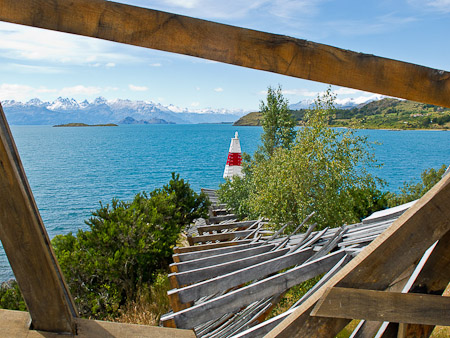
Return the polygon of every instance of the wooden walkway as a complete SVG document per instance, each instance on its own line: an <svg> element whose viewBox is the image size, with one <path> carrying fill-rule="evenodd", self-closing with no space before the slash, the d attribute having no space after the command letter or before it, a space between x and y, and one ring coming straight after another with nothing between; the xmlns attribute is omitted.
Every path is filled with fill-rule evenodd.
<svg viewBox="0 0 450 338"><path fill-rule="evenodd" d="M267 333L291 313L322 285L326 282L397 219L404 212L414 203L409 203L405 205L375 213L360 223L315 231L315 224L308 225L308 218L291 234L272 233L264 230L265 220L249 220L240 222L235 219L212 224L199 223L198 230L199 235L190 240L191 246L187 248L176 248L170 276L171 284L173 288L168 294L173 311L162 317L161 321L164 326L176 328L193 329L198 337L260 337ZM318 284L312 289L288 311L267 321L263 321L287 290L309 279L323 275ZM216 210L223 208L214 203L210 214L216 214ZM307 232L297 233L299 229L307 227ZM212 199L216 201L212 192L208 192Z"/></svg>

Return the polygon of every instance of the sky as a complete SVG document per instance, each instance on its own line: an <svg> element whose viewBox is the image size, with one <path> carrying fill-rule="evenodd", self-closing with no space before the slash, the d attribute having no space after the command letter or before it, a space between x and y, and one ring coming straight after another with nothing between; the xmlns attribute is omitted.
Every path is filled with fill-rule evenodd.
<svg viewBox="0 0 450 338"><path fill-rule="evenodd" d="M267 91L267 86L281 86L285 96L292 104L304 100L310 100L326 90L328 85L196 58L67 34L0 22L0 100L15 100L24 102L36 97L44 101L53 101L59 96L91 101L100 96L110 100L119 99L142 100L194 110L209 108L251 111L257 110ZM118 2L170 12L232 25L300 38L341 48L376 55L450 71L450 0L269 0L226 0L123 0ZM350 97L363 102L375 94L334 86L333 90L340 101Z"/></svg>

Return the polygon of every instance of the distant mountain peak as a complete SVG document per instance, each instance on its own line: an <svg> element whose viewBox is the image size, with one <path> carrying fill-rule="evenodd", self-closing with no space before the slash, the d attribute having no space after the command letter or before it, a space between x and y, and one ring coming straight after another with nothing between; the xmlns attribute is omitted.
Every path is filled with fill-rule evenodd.
<svg viewBox="0 0 450 338"><path fill-rule="evenodd" d="M189 110L186 108L181 108L171 104L166 106L159 103L155 103L151 101L134 101L127 99L123 99L107 100L103 97L99 97L89 103L86 99L80 103L76 100L72 98L59 97L52 102L43 102L37 98L30 100L26 103L10 100L6 100L1 103L5 109L10 124L41 124L52 125L70 123L76 117L77 121L88 124L118 123L129 117L139 121L145 121L148 123L176 123L180 124L201 123L213 123L234 122L246 112L237 110L217 109Z"/></svg>

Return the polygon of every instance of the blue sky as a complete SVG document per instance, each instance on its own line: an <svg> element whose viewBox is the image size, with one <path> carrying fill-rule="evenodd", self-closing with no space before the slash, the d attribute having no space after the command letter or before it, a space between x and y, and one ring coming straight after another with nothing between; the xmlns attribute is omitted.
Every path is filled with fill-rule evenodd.
<svg viewBox="0 0 450 338"><path fill-rule="evenodd" d="M35 97L48 101L54 100L59 96L91 101L97 97L152 101L166 105L173 104L187 109L222 108L231 109L256 110L264 97L268 86L281 85L290 103L312 98L326 89L327 85L195 58L66 34L4 23L0 23L0 100L11 99L25 101ZM376 0L372 1L326 0L230 0L226 1L208 0L125 0L119 2L171 12L233 25L292 36L338 47L419 64L450 71L450 0ZM352 98L369 98L372 94L333 86L339 99Z"/></svg>

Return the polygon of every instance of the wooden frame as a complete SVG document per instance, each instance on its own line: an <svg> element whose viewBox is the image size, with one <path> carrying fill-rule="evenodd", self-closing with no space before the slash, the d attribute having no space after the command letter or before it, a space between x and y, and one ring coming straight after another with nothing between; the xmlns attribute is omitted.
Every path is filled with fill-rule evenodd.
<svg viewBox="0 0 450 338"><path fill-rule="evenodd" d="M103 0L0 0L0 20L15 23L81 35L204 58L221 62L398 97L441 106L450 107L450 73L409 63L354 52L290 37L256 31ZM76 311L54 255L34 201L4 116L1 111L0 130L0 196L0 236L30 312L34 328L56 332L75 333ZM444 236L450 230L450 175L448 175L364 251L268 335L291 337L314 336L315 332L326 332L331 336L337 333L348 320L310 316L313 307L328 287L363 288L382 290L418 258L430 244ZM227 245L207 245L218 248ZM43 280L47 287L43 290Z"/></svg>

